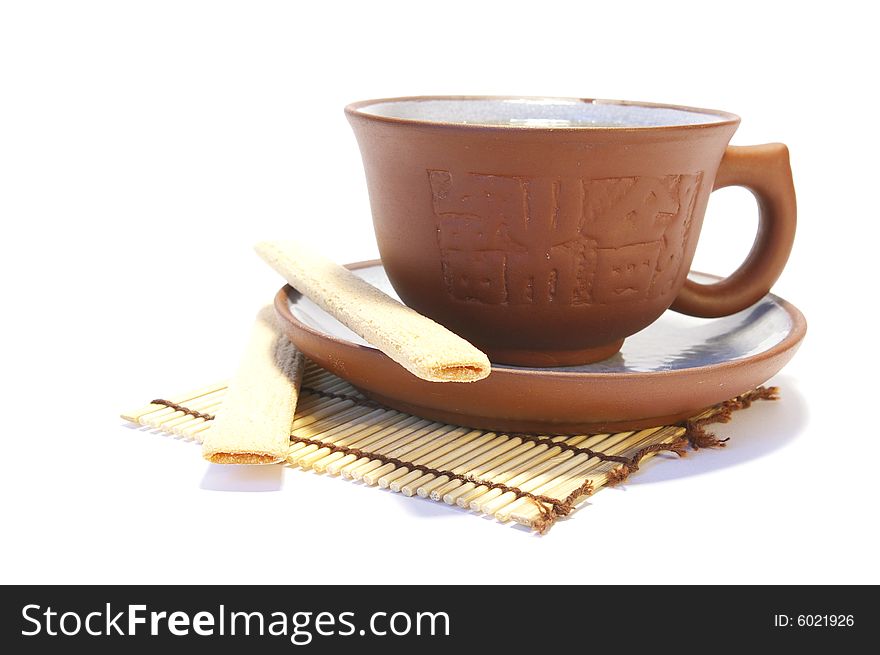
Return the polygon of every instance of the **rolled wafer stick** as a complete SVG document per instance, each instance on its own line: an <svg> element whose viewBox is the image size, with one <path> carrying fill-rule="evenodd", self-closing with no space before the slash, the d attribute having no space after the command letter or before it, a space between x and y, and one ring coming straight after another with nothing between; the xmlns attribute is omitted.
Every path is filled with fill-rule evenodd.
<svg viewBox="0 0 880 655"><path fill-rule="evenodd" d="M256 245L256 252L294 287L378 349L419 378L436 382L472 382L488 376L492 368L487 356L467 341L430 319L405 306L344 268L318 255L311 249L292 241L262 242Z"/></svg>
<svg viewBox="0 0 880 655"><path fill-rule="evenodd" d="M268 464L282 461L287 455L290 445L289 440L304 368L304 357L279 331L273 307L267 306L260 311L251 332L251 336L238 370L225 395L222 410L203 437L202 450L204 458L214 463L225 464Z"/></svg>

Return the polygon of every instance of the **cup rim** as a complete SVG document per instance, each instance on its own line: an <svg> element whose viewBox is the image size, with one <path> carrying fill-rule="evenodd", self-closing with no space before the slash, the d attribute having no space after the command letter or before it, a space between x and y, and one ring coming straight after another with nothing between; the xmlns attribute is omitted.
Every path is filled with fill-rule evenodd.
<svg viewBox="0 0 880 655"><path fill-rule="evenodd" d="M350 103L343 109L349 118L356 117L387 124L432 127L440 127L482 131L486 130L534 132L624 133L633 132L663 132L685 130L700 130L739 125L741 119L738 115L725 111L681 105L628 100L566 97L557 96L497 95L418 95L368 99ZM366 107L386 103L437 101L469 101L552 100L624 106L635 106L653 109L666 109L714 116L720 120L683 124L645 125L623 125L617 126L580 124L558 125L533 125L476 123L384 116L364 111Z"/></svg>

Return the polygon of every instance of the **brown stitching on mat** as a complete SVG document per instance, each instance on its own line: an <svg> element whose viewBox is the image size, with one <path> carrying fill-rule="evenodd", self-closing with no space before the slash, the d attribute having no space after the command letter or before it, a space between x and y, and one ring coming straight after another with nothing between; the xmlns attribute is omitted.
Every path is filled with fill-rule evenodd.
<svg viewBox="0 0 880 655"><path fill-rule="evenodd" d="M606 486L614 486L622 483L633 473L639 470L640 461L650 454L655 454L659 452L672 452L681 457L686 456L686 451L689 441L685 435L670 443L657 443L651 444L637 451L630 459L630 461L606 473Z"/></svg>
<svg viewBox="0 0 880 655"><path fill-rule="evenodd" d="M311 445L352 456L376 460L385 465L391 464L399 468L403 468L453 480L468 482L491 489L497 489L505 493L513 493L517 499L525 497L534 502L542 516L542 525L546 525L545 531L559 516L565 516L571 511L573 502L582 495L592 493L592 483L588 480L565 499L561 500L544 495L535 494L500 483L496 483L461 474L404 461L396 458L355 448L332 444L308 438L291 435L291 440L308 445ZM578 495L573 497L574 492Z"/></svg>
<svg viewBox="0 0 880 655"><path fill-rule="evenodd" d="M731 420L733 412L749 408L756 400L779 400L779 387L759 387L716 406L717 411L708 417L701 419L684 421L680 426L686 429L685 435L691 447L695 450L702 448L711 448L724 447L729 439L719 439L712 433L705 429L706 425L714 423L726 423Z"/></svg>
<svg viewBox="0 0 880 655"><path fill-rule="evenodd" d="M714 422L714 417L700 421L686 421L684 426L686 430L686 437L690 445L694 450L698 450L702 448L714 448L725 447L729 438L719 439L712 433L705 429L704 424Z"/></svg>
<svg viewBox="0 0 880 655"><path fill-rule="evenodd" d="M162 405L172 409L197 418L201 418L207 421L212 421L215 417L214 415L208 414L193 410L178 404L164 399L153 399L150 404Z"/></svg>
<svg viewBox="0 0 880 655"><path fill-rule="evenodd" d="M388 408L376 402L355 396L323 391L304 385L300 390L322 397L330 399L349 400L359 405L375 409L388 409ZM150 404L162 405L194 417L203 419L207 421L211 421L215 419L215 415L200 412L165 399L153 399Z"/></svg>
<svg viewBox="0 0 880 655"><path fill-rule="evenodd" d="M530 433L516 432L501 433L513 437L517 437L526 439L540 445L547 445L551 447L558 447L563 451L573 452L577 454L586 454L590 457L596 457L603 461L617 462L623 464L629 463L630 459L622 456L611 455L585 447L569 445L564 442L558 442L548 437Z"/></svg>
<svg viewBox="0 0 880 655"><path fill-rule="evenodd" d="M404 461L396 458L355 448L332 444L313 439L291 435L292 441L327 449L331 452L379 461L384 465L390 464L397 467L458 481L469 482L479 486L484 486L490 490L496 489L504 493L513 493L516 499L527 498L534 503L540 515L534 522L533 527L540 533L545 533L559 517L567 516L574 507L574 503L582 496L592 494L594 490L592 482L589 478L563 499L558 499L548 496L529 492L498 482L483 480L470 475L461 474ZM649 454L667 451L683 456L688 443L686 438L682 437L671 443L659 443L651 444L637 451L632 457L604 456L623 463L620 469L625 469L628 474L638 470L640 461ZM590 449L579 449L593 453Z"/></svg>
<svg viewBox="0 0 880 655"><path fill-rule="evenodd" d="M539 506L541 513L540 518L532 522L532 527L540 534L545 534L559 517L567 516L574 508L575 502L583 496L590 495L594 492L592 481L588 478L584 483L573 491L565 498L543 509Z"/></svg>
<svg viewBox="0 0 880 655"><path fill-rule="evenodd" d="M622 465L611 470L606 473L606 486L615 486L625 481L630 476L630 470L626 465Z"/></svg>
<svg viewBox="0 0 880 655"><path fill-rule="evenodd" d="M680 456L685 456L685 447L689 445L693 449L724 447L729 438L720 439L705 429L705 425L713 423L725 423L731 420L733 412L750 407L756 400L778 400L779 388L762 386L715 406L715 413L703 419L685 421L678 426L685 428L685 435L663 449L663 444L652 444L637 452L633 457L633 462L626 463L606 473L606 486L614 486L622 483L633 473L638 470L638 463L649 453L665 450L674 452Z"/></svg>

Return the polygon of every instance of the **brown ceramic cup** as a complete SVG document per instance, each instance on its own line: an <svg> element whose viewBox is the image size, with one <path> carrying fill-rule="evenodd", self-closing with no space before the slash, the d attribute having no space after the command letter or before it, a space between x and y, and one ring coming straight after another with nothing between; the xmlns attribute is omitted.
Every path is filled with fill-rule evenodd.
<svg viewBox="0 0 880 655"><path fill-rule="evenodd" d="M736 115L713 110L632 102L553 98L459 97L417 97L361 101L345 107L364 161L377 242L387 275L403 302L473 342L495 362L528 366L576 365L601 360L617 353L624 339L652 323L668 308L694 316L717 317L744 310L765 295L781 273L792 247L797 208L786 146L778 144L741 147L727 146L740 121ZM711 190L734 185L747 187L758 199L760 219L755 244L739 269L717 284L703 285L687 279Z"/></svg>

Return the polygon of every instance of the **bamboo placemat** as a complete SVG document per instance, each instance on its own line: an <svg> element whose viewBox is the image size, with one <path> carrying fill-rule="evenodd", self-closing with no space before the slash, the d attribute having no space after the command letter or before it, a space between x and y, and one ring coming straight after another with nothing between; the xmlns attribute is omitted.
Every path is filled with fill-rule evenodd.
<svg viewBox="0 0 880 655"><path fill-rule="evenodd" d="M679 425L660 426L637 431L570 436L493 432L434 422L388 408L370 400L345 381L309 362L304 376L292 431L287 464L412 496L419 496L493 516L501 522L514 521L542 533L601 488L618 484L637 471L643 461L662 451L683 456L688 448L722 447L725 443L704 430L706 424L729 421L732 411L748 407L756 399L776 399L777 389L761 387L712 408ZM221 408L226 388L225 381L168 399L156 399L146 406L122 415L125 420L198 443Z"/></svg>

